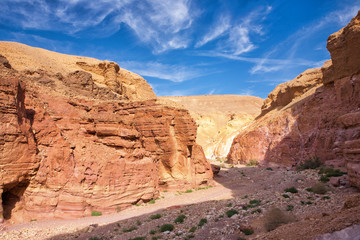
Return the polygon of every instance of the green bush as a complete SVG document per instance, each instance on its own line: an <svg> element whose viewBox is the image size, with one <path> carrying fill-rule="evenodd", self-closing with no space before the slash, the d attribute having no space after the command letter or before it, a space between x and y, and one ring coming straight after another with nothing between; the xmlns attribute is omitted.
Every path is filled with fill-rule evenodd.
<svg viewBox="0 0 360 240"><path fill-rule="evenodd" d="M254 233L253 229L249 228L246 228L242 229L242 232L246 235L252 235Z"/></svg>
<svg viewBox="0 0 360 240"><path fill-rule="evenodd" d="M100 238L96 237L90 237L89 240L102 240Z"/></svg>
<svg viewBox="0 0 360 240"><path fill-rule="evenodd" d="M237 210L233 209L229 210L226 212L226 214L229 218L233 216L234 215L239 213Z"/></svg>
<svg viewBox="0 0 360 240"><path fill-rule="evenodd" d="M319 180L320 181L324 183L328 182L330 179L324 175L322 175Z"/></svg>
<svg viewBox="0 0 360 240"><path fill-rule="evenodd" d="M207 224L207 219L204 218L200 220L198 224L199 227L202 227L206 222Z"/></svg>
<svg viewBox="0 0 360 240"><path fill-rule="evenodd" d="M175 220L174 222L177 223L183 223L185 218L187 217L184 215L179 215Z"/></svg>
<svg viewBox="0 0 360 240"><path fill-rule="evenodd" d="M297 166L297 170L314 169L315 169L321 166L322 164L320 160L316 155L315 157L311 157L303 162L302 162Z"/></svg>
<svg viewBox="0 0 360 240"><path fill-rule="evenodd" d="M163 224L160 228L160 232L170 231L174 230L174 226L171 224Z"/></svg>
<svg viewBox="0 0 360 240"><path fill-rule="evenodd" d="M266 170L272 171L274 170L270 167L266 168Z"/></svg>
<svg viewBox="0 0 360 240"><path fill-rule="evenodd" d="M321 169L320 169L318 173L321 174L325 174L326 177L338 177L343 175L347 173L345 172L343 172L338 169L330 168L323 168Z"/></svg>
<svg viewBox="0 0 360 240"><path fill-rule="evenodd" d="M151 230L149 233L152 235L156 234L157 231L155 230Z"/></svg>
<svg viewBox="0 0 360 240"><path fill-rule="evenodd" d="M286 194L281 195L285 198L290 198L290 196Z"/></svg>
<svg viewBox="0 0 360 240"><path fill-rule="evenodd" d="M295 208L294 207L293 205L287 205L286 211L291 211Z"/></svg>
<svg viewBox="0 0 360 240"><path fill-rule="evenodd" d="M257 160L252 160L254 159L250 160L250 161L246 163L246 166L250 167L253 166L257 166L259 164Z"/></svg>
<svg viewBox="0 0 360 240"><path fill-rule="evenodd" d="M321 183L318 183L314 185L311 188L311 192L318 194L323 194L327 193L327 188L325 184Z"/></svg>
<svg viewBox="0 0 360 240"><path fill-rule="evenodd" d="M289 216L284 213L278 208L273 208L264 214L264 226L267 231L271 231L275 229L281 225L289 223L294 221L293 217Z"/></svg>
<svg viewBox="0 0 360 240"><path fill-rule="evenodd" d="M100 216L103 214L101 212L97 211L92 211L91 216Z"/></svg>
<svg viewBox="0 0 360 240"><path fill-rule="evenodd" d="M285 192L296 193L299 191L294 187L289 187L291 188L287 188L286 187Z"/></svg>
<svg viewBox="0 0 360 240"><path fill-rule="evenodd" d="M194 191L190 189L188 190L186 190L185 193L190 193Z"/></svg>
<svg viewBox="0 0 360 240"><path fill-rule="evenodd" d="M121 231L125 233L130 232L138 229L136 228L138 227L133 226L131 227L126 229L126 228Z"/></svg>
<svg viewBox="0 0 360 240"><path fill-rule="evenodd" d="M157 200L153 199L149 201L149 204L155 204L155 201Z"/></svg>
<svg viewBox="0 0 360 240"><path fill-rule="evenodd" d="M155 219L160 219L162 217L161 214L154 214L156 215L152 215L151 214L150 219L154 220Z"/></svg>

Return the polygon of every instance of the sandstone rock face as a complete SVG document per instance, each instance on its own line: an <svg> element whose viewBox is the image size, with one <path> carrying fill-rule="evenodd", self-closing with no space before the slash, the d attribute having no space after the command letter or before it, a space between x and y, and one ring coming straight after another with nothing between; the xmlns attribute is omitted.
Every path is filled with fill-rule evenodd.
<svg viewBox="0 0 360 240"><path fill-rule="evenodd" d="M360 188L360 64L359 57L360 45L359 24L360 13L347 26L328 38L328 47L333 61L327 61L321 69L308 70L293 80L278 87L269 95L262 108L263 112L260 117L234 139L228 158L229 162L246 162L253 159L268 164L296 165L312 156L317 156L324 162L336 163L347 168L351 184Z"/></svg>
<svg viewBox="0 0 360 240"><path fill-rule="evenodd" d="M162 105L155 99L139 101L124 101L124 95L113 91L107 85L100 84L93 78L94 74L83 70L76 70L72 72L55 73L42 69L33 70L25 68L20 72L10 68L19 65L7 62L5 58L0 58L0 151L1 171L0 171L2 202L0 209L0 218L10 219L14 222L28 221L32 219L53 218L71 218L89 216L93 210L109 213L118 211L133 204L148 201L157 197L160 190L171 189L186 189L209 184L212 179L211 165L206 161L202 148L196 142L196 125L187 110ZM116 69L103 74L110 79L117 68L116 64L107 63L98 69Z"/></svg>
<svg viewBox="0 0 360 240"><path fill-rule="evenodd" d="M111 90L120 96L124 99L135 100L144 100L157 98L156 96L147 82L140 76L119 67L117 63L85 57L67 55L53 52L43 49L31 47L23 44L12 42L0 42L1 55L4 55L11 64L13 68L19 71L26 71L35 72L40 69L45 72L52 75L59 73L65 76L76 71L82 70L91 74L94 81L101 86Z"/></svg>
<svg viewBox="0 0 360 240"><path fill-rule="evenodd" d="M205 154L208 159L212 159L226 157L228 153L234 138L239 132L243 128L249 123L258 115L260 114L260 108L263 102L263 99L251 96L227 95L207 95L203 96L193 96L171 97L159 97L160 99L173 101L188 109L191 115L195 120L198 127L197 132L197 137L196 142L203 147Z"/></svg>

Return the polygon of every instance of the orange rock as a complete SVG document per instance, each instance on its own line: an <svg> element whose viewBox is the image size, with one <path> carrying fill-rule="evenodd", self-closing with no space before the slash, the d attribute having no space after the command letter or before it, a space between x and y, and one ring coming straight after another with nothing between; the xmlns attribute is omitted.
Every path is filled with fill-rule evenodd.
<svg viewBox="0 0 360 240"><path fill-rule="evenodd" d="M279 85L266 99L262 108L262 114L246 129L239 134L234 140L227 159L232 163L256 160L264 164L275 164L293 166L313 156L318 156L322 162L336 163L340 166L346 166L349 176L350 183L355 186L360 187L360 112L359 108L360 104L360 63L359 59L360 51L360 11L346 27L328 38L328 48L333 60L327 61L321 69L308 70L290 82Z"/></svg>
<svg viewBox="0 0 360 240"><path fill-rule="evenodd" d="M196 144L196 125L187 110L162 105L156 99L139 101L123 101L129 97L110 90L94 81L91 73L78 70L69 73L64 76L42 70L17 72L4 64L0 66L0 154L1 168L0 177L2 184L0 188L3 201L0 208L0 216L17 222L45 218L75 218L90 215L93 210L105 213L113 212L140 202L146 202L159 196L159 191L167 189L187 189L209 184L212 180L212 173L210 165L205 158L202 148ZM27 86L26 94L24 87L25 82ZM95 93L94 89L100 90Z"/></svg>

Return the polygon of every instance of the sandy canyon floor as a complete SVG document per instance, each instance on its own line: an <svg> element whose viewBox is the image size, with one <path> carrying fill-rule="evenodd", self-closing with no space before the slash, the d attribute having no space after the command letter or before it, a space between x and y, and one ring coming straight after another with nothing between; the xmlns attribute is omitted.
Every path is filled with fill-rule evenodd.
<svg viewBox="0 0 360 240"><path fill-rule="evenodd" d="M312 239L318 235L328 232L334 232L360 223L360 206L345 210L341 210L347 197L358 196L358 192L355 188L341 186L336 188L329 185L326 194L317 194L305 190L319 182L319 173L315 170L296 171L281 169L272 169L260 167L248 167L241 165L233 165L217 162L222 168L211 187L203 189L192 189L182 192L163 192L158 200L152 202L133 207L115 214L71 220L43 220L9 226L3 225L0 234L0 239L104 239L201 239ZM264 226L265 219L264 214L273 207L279 208L296 222L284 225L271 232L267 233ZM161 227L165 224L170 224L174 226L174 230L161 232ZM283 190L294 186L299 191L296 193L290 193Z"/></svg>

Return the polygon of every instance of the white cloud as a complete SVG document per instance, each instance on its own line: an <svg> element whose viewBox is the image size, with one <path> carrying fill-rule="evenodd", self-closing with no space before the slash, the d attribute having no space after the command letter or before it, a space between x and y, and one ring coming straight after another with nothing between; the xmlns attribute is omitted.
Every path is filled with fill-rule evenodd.
<svg viewBox="0 0 360 240"><path fill-rule="evenodd" d="M48 30L62 31L67 34L75 35L82 31L90 30L100 37L113 34L124 24L131 28L140 41L150 45L156 53L162 52L171 49L186 48L190 43L188 35L184 30L190 28L195 17L193 12L190 8L190 0L179 0L175 1L161 0L145 0L141 1L131 0L99 0L95 1L79 0L61 0L57 1L35 0L3 0L0 10L0 22L17 26L27 29Z"/></svg>
<svg viewBox="0 0 360 240"><path fill-rule="evenodd" d="M224 15L217 19L216 20L215 27L213 27L203 36L201 40L196 43L195 47L200 47L215 39L220 38L218 37L223 36L223 38L219 40L217 49L216 50L218 54L225 54L229 56L238 56L244 53L249 52L256 48L256 45L252 42L251 37L253 35L264 35L263 28L261 22L265 20L267 16L271 11L272 8L270 6L255 9L246 16L240 19L231 20L230 15Z"/></svg>
<svg viewBox="0 0 360 240"><path fill-rule="evenodd" d="M219 19L218 23L214 26L216 27L212 27L208 33L204 35L202 39L196 43L195 47L200 47L217 38L226 32L230 27L230 20L229 16L221 16Z"/></svg>
<svg viewBox="0 0 360 240"><path fill-rule="evenodd" d="M215 89L213 89L207 94L209 95L213 95L215 91Z"/></svg>
<svg viewBox="0 0 360 240"><path fill-rule="evenodd" d="M176 65L164 64L156 62L146 62L146 63L131 61L124 61L122 62L118 62L119 66L127 69L143 76L152 77L167 80L174 82L181 82L202 76L206 75L211 73L204 70L200 70L193 67L188 67L180 65Z"/></svg>
<svg viewBox="0 0 360 240"><path fill-rule="evenodd" d="M314 61L302 59L298 59L295 57L301 47L303 42L312 37L317 35L317 31L318 32L330 25L336 24L340 27L344 27L357 13L360 8L360 4L355 6L349 6L337 11L331 12L319 20L319 18L307 26L303 27L283 41L278 44L272 49L266 53L265 53L262 61L257 62L255 66L251 68L250 73L265 73L279 71L285 67L294 66L299 66L318 67L322 66L325 60L318 61ZM288 57L282 61L273 61L274 55L281 55Z"/></svg>

